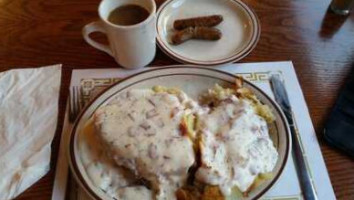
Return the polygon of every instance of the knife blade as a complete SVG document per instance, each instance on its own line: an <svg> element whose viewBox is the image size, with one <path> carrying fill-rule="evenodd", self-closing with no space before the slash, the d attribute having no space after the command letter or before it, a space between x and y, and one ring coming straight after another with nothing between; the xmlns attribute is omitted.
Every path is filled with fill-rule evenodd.
<svg viewBox="0 0 354 200"><path fill-rule="evenodd" d="M317 196L313 181L312 180L308 166L306 163L304 150L301 145L301 139L299 134L296 128L292 110L286 89L284 84L281 80L279 76L273 74L270 78L271 87L276 101L279 105L283 112L286 118L289 125L290 130L292 139L292 147L296 169L300 184L305 200L318 200Z"/></svg>

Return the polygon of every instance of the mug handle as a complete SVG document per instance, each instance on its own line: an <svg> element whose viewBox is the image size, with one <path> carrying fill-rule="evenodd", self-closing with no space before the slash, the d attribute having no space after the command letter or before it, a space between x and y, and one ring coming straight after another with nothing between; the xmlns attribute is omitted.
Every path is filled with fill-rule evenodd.
<svg viewBox="0 0 354 200"><path fill-rule="evenodd" d="M92 22L84 26L83 30L82 28L82 33L85 40L85 41L93 47L97 49L105 52L108 54L113 57L113 54L109 46L107 45L101 44L93 40L89 37L90 34L94 32L100 32L106 34L106 30L104 29L103 24L101 21L94 21L96 22Z"/></svg>

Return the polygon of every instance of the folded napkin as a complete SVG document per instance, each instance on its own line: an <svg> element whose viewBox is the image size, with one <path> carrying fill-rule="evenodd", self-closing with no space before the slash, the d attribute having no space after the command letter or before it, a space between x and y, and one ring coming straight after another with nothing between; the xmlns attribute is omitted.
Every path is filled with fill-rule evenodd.
<svg viewBox="0 0 354 200"><path fill-rule="evenodd" d="M51 152L51 143L56 129L58 110L58 103L61 75L61 65L55 65L46 67L30 69L18 69L7 71L0 73L0 199L5 200L14 198L33 184L49 171L50 158Z"/></svg>

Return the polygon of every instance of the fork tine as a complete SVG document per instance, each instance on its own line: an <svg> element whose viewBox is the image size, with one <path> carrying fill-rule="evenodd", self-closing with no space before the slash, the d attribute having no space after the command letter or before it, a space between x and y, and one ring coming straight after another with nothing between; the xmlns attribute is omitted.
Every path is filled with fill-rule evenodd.
<svg viewBox="0 0 354 200"><path fill-rule="evenodd" d="M81 102L81 91L79 86L76 86L76 94L77 102L76 100L77 104L77 110L76 117L78 116L80 112L82 107Z"/></svg>
<svg viewBox="0 0 354 200"><path fill-rule="evenodd" d="M83 90L80 86L79 89L79 95L80 93L79 97L80 107L80 111L85 107L85 103L83 95Z"/></svg>
<svg viewBox="0 0 354 200"><path fill-rule="evenodd" d="M76 118L77 108L77 106L76 101L77 103L76 96L76 88L75 86L72 88L73 92L73 98L72 96L73 102L73 110L72 121L74 122Z"/></svg>
<svg viewBox="0 0 354 200"><path fill-rule="evenodd" d="M78 115L80 110L79 95L79 91L78 86L76 86L74 87L75 91L75 119L76 119Z"/></svg>
<svg viewBox="0 0 354 200"><path fill-rule="evenodd" d="M70 106L69 115L69 119L72 123L74 116L73 118L74 114L74 111L75 113L74 108L74 94L72 86L69 90L69 102Z"/></svg>
<svg viewBox="0 0 354 200"><path fill-rule="evenodd" d="M74 113L73 113L74 115L73 116L75 121L77 115L78 109L77 105L78 107L77 100L77 89L75 85L73 88L73 97L74 103L73 101L74 109Z"/></svg>
<svg viewBox="0 0 354 200"><path fill-rule="evenodd" d="M74 86L70 88L70 101L71 105L70 108L71 108L70 119L71 122L74 122L77 115L78 110L77 105L77 97L76 86Z"/></svg>

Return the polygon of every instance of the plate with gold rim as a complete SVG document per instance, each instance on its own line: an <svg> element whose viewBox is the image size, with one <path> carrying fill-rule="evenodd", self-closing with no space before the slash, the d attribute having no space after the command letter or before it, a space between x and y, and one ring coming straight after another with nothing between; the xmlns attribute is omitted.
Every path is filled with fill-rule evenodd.
<svg viewBox="0 0 354 200"><path fill-rule="evenodd" d="M126 78L114 84L103 91L90 102L83 110L74 124L68 143L68 155L70 167L75 177L84 190L94 199L111 200L113 199L101 189L94 185L88 174L82 157L82 153L79 146L81 136L85 133L84 129L85 125L92 117L95 111L102 106L109 104L116 96L132 89L146 89L158 85L169 87L175 87L179 88L192 98L196 99L207 90L213 87L216 83L225 87L233 87L237 76L221 71L215 69L193 66L169 66L171 67L157 68L139 73ZM275 119L271 126L273 131L270 132L270 137L279 155L277 162L271 176L259 185L251 190L246 197L240 198L246 200L257 199L264 195L276 182L282 173L285 167L289 157L291 146L291 140L289 128L283 113L277 104L266 94L259 88L250 82L245 80L244 86L250 89L260 100L263 104L268 105L273 112Z"/></svg>

